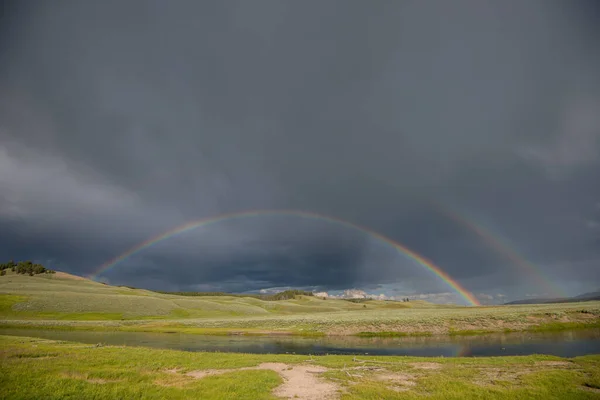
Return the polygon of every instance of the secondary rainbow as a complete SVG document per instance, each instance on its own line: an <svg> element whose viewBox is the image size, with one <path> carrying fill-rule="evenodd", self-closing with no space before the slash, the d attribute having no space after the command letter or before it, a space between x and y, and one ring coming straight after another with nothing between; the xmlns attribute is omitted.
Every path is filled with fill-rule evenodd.
<svg viewBox="0 0 600 400"><path fill-rule="evenodd" d="M537 280L540 286L549 291L549 295L553 297L567 297L566 293L549 279L539 267L529 261L501 239L483 226L483 224L476 222L474 218L470 218L463 213L458 213L447 208L436 202L436 209L444 215L473 232L489 246L497 252L509 260L515 265Z"/></svg>
<svg viewBox="0 0 600 400"><path fill-rule="evenodd" d="M481 305L476 297L430 260L399 243L392 240L373 230L339 218L306 211L294 210L254 210L229 213L210 217L186 223L145 241L135 246L118 256L101 265L89 278L93 278L107 271L126 259L139 252L159 242L190 231L216 223L229 220L263 216L291 216L323 221L335 224L363 232L393 247L400 253L411 259L428 270L441 279L471 305L476 306Z"/></svg>

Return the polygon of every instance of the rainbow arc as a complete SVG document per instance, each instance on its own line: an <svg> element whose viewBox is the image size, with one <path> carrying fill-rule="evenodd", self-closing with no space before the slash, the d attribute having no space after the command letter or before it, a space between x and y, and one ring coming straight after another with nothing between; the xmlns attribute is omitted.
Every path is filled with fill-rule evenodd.
<svg viewBox="0 0 600 400"><path fill-rule="evenodd" d="M342 219L312 212L296 210L251 210L218 215L186 223L145 241L133 247L103 264L89 277L93 278L111 269L128 258L157 243L199 228L225 221L247 218L254 218L262 216L291 216L327 222L365 233L376 239L393 247L401 254L423 267L442 280L448 286L457 293L470 305L476 306L481 305L476 297L448 274L430 260L405 246L371 229Z"/></svg>

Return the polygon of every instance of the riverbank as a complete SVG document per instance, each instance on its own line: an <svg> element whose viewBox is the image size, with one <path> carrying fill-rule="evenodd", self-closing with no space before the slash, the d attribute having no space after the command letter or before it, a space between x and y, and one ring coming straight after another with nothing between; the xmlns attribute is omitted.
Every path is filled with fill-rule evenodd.
<svg viewBox="0 0 600 400"><path fill-rule="evenodd" d="M263 316L255 317L194 318L109 321L101 320L47 320L35 318L23 320L6 318L0 322L0 333L2 328L20 328L70 330L115 331L171 333L182 333L206 335L277 335L386 337L452 335L476 335L503 332L537 332L595 328L600 328L600 302L581 303L465 308L430 308L395 310L375 310L366 312L350 311L345 312Z"/></svg>
<svg viewBox="0 0 600 400"><path fill-rule="evenodd" d="M20 337L0 336L0 393L2 398L92 398L101 399L124 398L169 399L201 398L206 399L272 399L274 395L285 398L336 399L402 398L459 399L477 398L496 399L530 398L551 399L591 399L600 397L600 356L586 356L569 359L547 356L465 358L434 358L347 356L311 356L217 353L188 353L180 351L94 345Z"/></svg>

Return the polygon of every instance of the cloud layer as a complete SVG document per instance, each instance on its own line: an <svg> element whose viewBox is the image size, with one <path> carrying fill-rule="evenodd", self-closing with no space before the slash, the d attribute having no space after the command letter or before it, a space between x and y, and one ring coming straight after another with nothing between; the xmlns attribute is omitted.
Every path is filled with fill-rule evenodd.
<svg viewBox="0 0 600 400"><path fill-rule="evenodd" d="M523 295L538 290L536 277L529 276L466 227L444 215L446 209L485 225L572 295L600 285L600 208L600 93L599 10L595 1L458 2L264 2L115 2L7 3L0 35L0 258L34 258L74 273L87 274L138 243L187 222L224 213L256 209L297 209L326 214L368 227L428 257L472 292ZM104 274L111 282L165 289L190 290L255 290L275 286L318 287L327 290L395 285L410 293L445 293L449 288L419 266L368 235L323 222L291 217L263 217L218 223L160 243L128 259Z"/></svg>

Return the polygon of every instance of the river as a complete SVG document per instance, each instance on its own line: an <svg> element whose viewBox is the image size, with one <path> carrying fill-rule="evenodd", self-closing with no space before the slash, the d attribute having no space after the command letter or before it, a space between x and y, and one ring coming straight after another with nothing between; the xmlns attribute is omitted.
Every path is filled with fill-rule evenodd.
<svg viewBox="0 0 600 400"><path fill-rule="evenodd" d="M45 330L35 329L14 329L0 329L0 334L35 337L95 344L100 343L110 345L140 346L188 351L237 352L249 353L330 354L353 354L462 357L544 354L566 357L571 357L589 354L600 354L600 329L592 329L556 332L532 333L503 333L472 336L453 336L378 338L366 338L342 336L336 337L255 336L213 336L173 333L106 332Z"/></svg>

